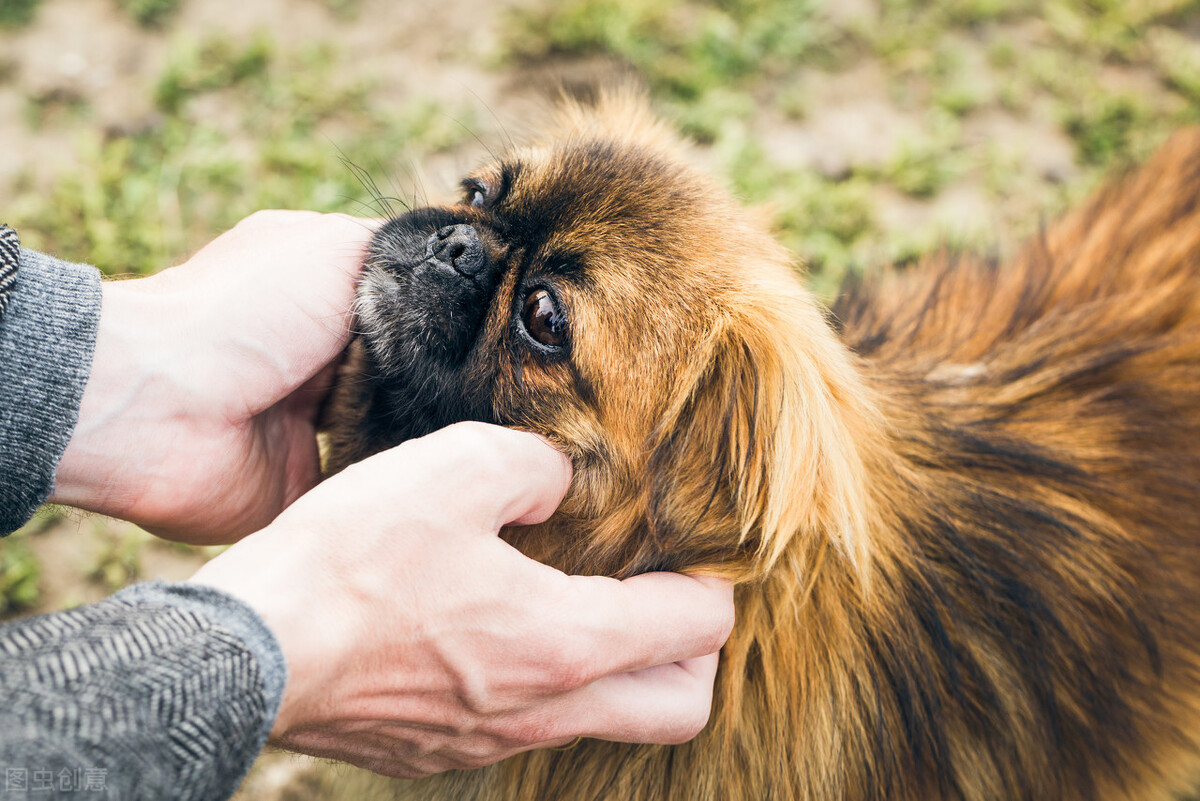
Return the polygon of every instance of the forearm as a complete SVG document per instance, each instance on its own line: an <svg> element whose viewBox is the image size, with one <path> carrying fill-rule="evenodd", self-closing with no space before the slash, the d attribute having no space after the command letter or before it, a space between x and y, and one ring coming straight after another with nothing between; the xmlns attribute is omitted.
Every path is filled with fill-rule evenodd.
<svg viewBox="0 0 1200 801"><path fill-rule="evenodd" d="M95 268L63 262L35 252L22 249L14 288L0 322L0 535L21 526L47 497L53 486L56 468L76 423L80 401L89 374L101 304L100 278Z"/></svg>
<svg viewBox="0 0 1200 801"><path fill-rule="evenodd" d="M277 714L287 674L280 648L262 620L244 604L219 591L192 585L150 584L133 587L94 605L11 623L0 630L0 761L9 770L23 770L32 792L34 774L53 775L56 789L61 771L104 790L104 797L119 799L223 799L232 794L260 751Z"/></svg>

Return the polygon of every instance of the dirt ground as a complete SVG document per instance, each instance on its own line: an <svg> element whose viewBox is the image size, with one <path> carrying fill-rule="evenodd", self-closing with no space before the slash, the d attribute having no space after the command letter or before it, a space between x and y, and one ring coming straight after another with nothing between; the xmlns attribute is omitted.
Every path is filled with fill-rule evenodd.
<svg viewBox="0 0 1200 801"><path fill-rule="evenodd" d="M393 185L436 198L451 195L460 176L508 137L519 138L559 90L637 73L636 67L613 53L555 53L535 60L504 59L506 19L515 7L534 7L534 0L365 0L339 3L326 0L185 0L157 26L140 25L117 0L42 0L29 24L0 30L0 218L63 185L64 177L95 169L95 149L162 126L167 115L155 89L175 54L190 43L218 40L242 43L267 35L278 53L297 53L315 42L336 48L332 69L340 81L361 79L369 88L359 100L374 109L404 108L419 100L468 113L463 134L422 150L419 163L403 163ZM1025 52L1069 37L1070 24L1029 12L977 27L949 26L927 47L874 52L735 85L750 102L736 129L721 126L700 151L716 172L749 196L734 150L750 141L757 161L782 175L805 176L814 193L752 196L751 200L787 205L795 197L822 212L822 191L836 192L871 221L842 236L835 254L862 262L902 258L941 242L967 242L1003 251L1093 184L1112 164L1088 160L1078 130L1066 121L1075 88L1056 85L1057 76L1021 72ZM160 543L125 523L49 509L0 551L10 572L30 571L37 592L6 614L31 614L95 600L132 580L187 577L212 551ZM1126 55L1103 54L1084 64L1078 85L1135 98L1159 132L1192 112L1178 72L1135 44ZM269 752L261 758L237 797L243 801L289 801L336 797L337 770L304 758ZM953 114L944 153L931 129L931 97L940 90L927 63L944 51L956 59L946 78L971 84L971 109ZM818 19L865 42L891 22L887 4L876 0L825 3ZM1165 37L1196 63L1200 28L1191 3L1161 3L1170 18L1147 15L1146 42ZM198 98L188 112L219 128L235 130L242 110L233 95L218 92ZM177 260L221 230L219 223L200 221L165 252ZM960 165L928 191L905 177L916 166L936 170L941 163ZM33 244L67 242L64 232L25 219ZM336 166L339 142L334 136L315 148ZM806 228L794 236L801 249L821 240ZM1015 65L1005 65L1001 44L1017 52ZM60 256L86 262L92 252L58 252ZM800 113L780 99L793 94L803 100ZM1023 93L1013 102L1004 99L1015 81ZM1131 153L1145 152L1134 131Z"/></svg>

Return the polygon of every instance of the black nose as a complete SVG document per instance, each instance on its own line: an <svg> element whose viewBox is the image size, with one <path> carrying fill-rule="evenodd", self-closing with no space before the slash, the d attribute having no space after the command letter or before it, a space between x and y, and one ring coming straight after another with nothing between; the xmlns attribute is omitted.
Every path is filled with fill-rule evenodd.
<svg viewBox="0 0 1200 801"><path fill-rule="evenodd" d="M468 224L459 224L440 228L428 241L429 255L467 277L474 277L484 270L487 260L483 245L474 227Z"/></svg>

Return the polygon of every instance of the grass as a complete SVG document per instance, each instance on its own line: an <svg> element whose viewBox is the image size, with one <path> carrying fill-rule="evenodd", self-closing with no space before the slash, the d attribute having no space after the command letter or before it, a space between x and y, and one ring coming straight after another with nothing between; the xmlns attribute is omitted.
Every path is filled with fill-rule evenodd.
<svg viewBox="0 0 1200 801"><path fill-rule="evenodd" d="M878 179L887 182L907 195L919 198L931 198L961 174L964 170L963 157L960 146L961 127L953 115L936 107L927 112L921 135L901 140L899 147L883 168L875 173Z"/></svg>
<svg viewBox="0 0 1200 801"><path fill-rule="evenodd" d="M504 64L601 55L624 63L641 75L659 103L687 134L712 146L730 185L747 200L772 207L781 236L809 267L813 283L830 291L841 275L883 255L904 260L939 241L987 248L993 245L975 230L948 230L935 220L920 230L890 228L873 213L872 202L892 190L919 203L935 204L943 193L960 186L977 186L996 203L995 228L1024 233L1078 197L1105 175L1143 158L1173 129L1200 118L1200 51L1194 38L1180 32L1183 23L1200 21L1198 0L1153 0L1143 3L1097 0L880 0L877 19L836 16L832 0L712 0L616 2L612 0L566 0L521 6L508 14L501 54ZM804 77L834 74L865 64L878 64L888 78L890 103L916 124L914 132L896 137L891 155L882 161L854 162L836 179L802 168L779 169L758 145L755 133L772 113L797 126L822 114L804 88ZM1055 129L1075 147L1075 168L1041 173L1005 141L968 134L982 117L1005 115L1015 124ZM1128 86L1113 76L1150 84Z"/></svg>
<svg viewBox="0 0 1200 801"><path fill-rule="evenodd" d="M0 29L14 29L22 27L32 22L40 5L41 0L0 0Z"/></svg>
<svg viewBox="0 0 1200 801"><path fill-rule="evenodd" d="M140 25L144 27L156 27L161 25L176 13L183 0L117 0L122 8Z"/></svg>
<svg viewBox="0 0 1200 801"><path fill-rule="evenodd" d="M58 177L45 191L35 191L31 183L19 188L8 216L30 246L67 254L84 254L106 274L146 274L180 261L219 231L258 208L299 208L379 214L372 192L362 184L348 162L379 175L404 174L408 163L466 140L474 124L470 113L462 108L448 110L420 98L399 109L378 109L368 101L371 83L342 77L338 50L320 46L281 51L269 37L261 36L241 43L222 38L180 42L154 88L154 101L163 116L149 128L114 134L87 130L78 140L82 168Z"/></svg>
<svg viewBox="0 0 1200 801"><path fill-rule="evenodd" d="M709 92L746 89L749 84L787 74L793 65L829 48L826 29L818 16L816 0L721 0L709 3L677 3L664 0L571 0L567 2L518 9L509 16L505 30L504 58L516 61L599 53L623 60L640 72L659 93L681 104L704 102Z"/></svg>
<svg viewBox="0 0 1200 801"><path fill-rule="evenodd" d="M1146 114L1134 97L1126 95L1111 95L1085 99L1078 107L1069 109L1064 115L1064 128L1075 141L1079 160L1086 165L1105 166L1131 162L1134 135L1145 123Z"/></svg>
<svg viewBox="0 0 1200 801"><path fill-rule="evenodd" d="M40 564L30 544L28 532L19 532L8 536L0 550L0 615L10 615L35 606L40 601Z"/></svg>
<svg viewBox="0 0 1200 801"><path fill-rule="evenodd" d="M201 43L185 40L175 48L165 71L156 83L154 94L155 105L166 114L178 116L189 99L208 93L233 87L253 77L262 77L271 63L273 52L272 41L266 34L260 34L246 44L236 44L228 38L214 37Z"/></svg>
<svg viewBox="0 0 1200 801"><path fill-rule="evenodd" d="M131 525L113 524L103 519L92 519L92 539L96 549L84 571L85 577L99 583L109 592L114 592L143 577L141 556L143 547L154 539L151 535Z"/></svg>

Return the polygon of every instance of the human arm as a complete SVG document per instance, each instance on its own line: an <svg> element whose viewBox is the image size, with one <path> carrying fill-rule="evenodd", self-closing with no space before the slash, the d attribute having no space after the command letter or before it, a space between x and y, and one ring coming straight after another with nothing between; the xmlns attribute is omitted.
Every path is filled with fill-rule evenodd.
<svg viewBox="0 0 1200 801"><path fill-rule="evenodd" d="M138 584L98 603L0 625L0 757L8 790L26 789L32 794L52 790L123 801L212 801L232 795L264 744L282 696L287 671L274 636L252 609L223 593L193 584Z"/></svg>
<svg viewBox="0 0 1200 801"><path fill-rule="evenodd" d="M55 771L78 768L104 771L106 797L126 799L219 799L231 794L269 735L280 746L356 764L387 775L413 777L453 768L478 767L530 748L563 744L578 736L672 744L692 737L707 720L718 650L732 626L732 598L727 585L670 574L652 574L623 580L566 576L520 555L496 535L506 523L534 523L550 515L568 486L570 468L566 458L532 435L480 424L459 424L354 465L310 492L265 529L249 536L202 568L189 584L136 586L98 604L0 628L0 759L9 766Z"/></svg>
<svg viewBox="0 0 1200 801"><path fill-rule="evenodd" d="M70 437L89 370L101 305L100 275L94 268L63 262L32 251L20 250L14 233L1 227L0 272L9 277L4 285L6 301L0 320L0 535L16 529L26 521L51 492L57 464Z"/></svg>
<svg viewBox="0 0 1200 801"><path fill-rule="evenodd" d="M178 268L157 277L101 284L97 270L14 247L17 282L0 286L6 293L0 331L0 534L19 527L54 490L52 500L125 517L164 533L212 540L231 539L263 524L318 477L313 425L320 381L349 338L348 320L357 268L371 225L336 215L278 212L254 215ZM183 785L198 798L222 797L235 786L261 747L274 718L284 680L283 662L272 636L253 611L221 593L194 587L137 587L95 605L5 625L0 631L0 762L17 770L52 772L90 768L109 772L106 787L114 798L184 797ZM188 741L187 732L196 725L210 736ZM179 762L181 742L190 758Z"/></svg>
<svg viewBox="0 0 1200 801"><path fill-rule="evenodd" d="M392 776L415 777L454 768L478 767L531 748L564 744L579 736L637 742L677 743L692 738L707 721L718 652L733 623L732 591L725 582L654 573L621 581L607 578L568 576L523 556L497 536L503 525L541 522L550 515L569 486L568 459L533 435L481 424L458 424L353 465L299 500L266 529L242 541L204 566L192 580L226 591L258 611L277 635L289 667L289 681L270 740L285 748L346 761Z"/></svg>
<svg viewBox="0 0 1200 801"><path fill-rule="evenodd" d="M91 374L79 405L79 420L59 464L51 501L127 519L161 536L191 542L229 542L263 526L320 478L315 429L318 407L332 378L332 369L349 340L355 287L360 264L374 224L342 215L275 211L255 213L198 252L184 264L147 278L105 283Z"/></svg>
<svg viewBox="0 0 1200 801"><path fill-rule="evenodd" d="M349 340L355 282L373 223L340 215L276 211L253 214L179 266L147 278L101 283L97 270L22 249L16 284L0 327L0 534L17 528L46 500L128 519L162 536L193 542L229 542L264 525L319 478L314 421L335 362Z"/></svg>

